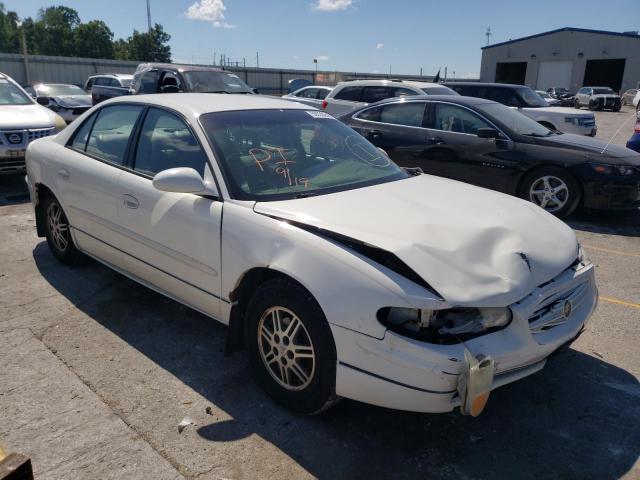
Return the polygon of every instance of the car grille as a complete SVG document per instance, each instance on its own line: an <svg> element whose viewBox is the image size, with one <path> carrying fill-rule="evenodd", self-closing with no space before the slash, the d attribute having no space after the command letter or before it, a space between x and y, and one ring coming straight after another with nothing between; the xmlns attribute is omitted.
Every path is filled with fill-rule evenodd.
<svg viewBox="0 0 640 480"><path fill-rule="evenodd" d="M47 128L43 129L31 129L27 130L27 134L28 142L29 142L36 139L45 137L54 134L55 128Z"/></svg>
<svg viewBox="0 0 640 480"><path fill-rule="evenodd" d="M588 290L588 283L586 282L566 292L562 292L554 295L544 300L541 305L528 319L530 329L532 333L541 333L549 329L567 322L572 312L582 304L586 298L586 294Z"/></svg>

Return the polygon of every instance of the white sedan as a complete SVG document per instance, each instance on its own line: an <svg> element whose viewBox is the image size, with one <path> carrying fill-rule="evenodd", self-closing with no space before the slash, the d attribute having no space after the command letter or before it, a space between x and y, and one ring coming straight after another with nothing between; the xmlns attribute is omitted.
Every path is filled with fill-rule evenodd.
<svg viewBox="0 0 640 480"><path fill-rule="evenodd" d="M327 114L297 103L264 97L205 94L164 94L117 98L95 106L57 136L31 143L27 152L28 182L40 236L45 236L53 254L63 263L72 264L84 253L155 290L228 325L227 350L245 349L260 384L280 403L297 412L316 413L344 397L386 407L420 412L447 412L459 406L464 414L479 415L492 389L540 371L549 355L578 336L595 307L597 295L593 265L584 256L570 227L530 202L466 184L402 169L360 135Z"/></svg>

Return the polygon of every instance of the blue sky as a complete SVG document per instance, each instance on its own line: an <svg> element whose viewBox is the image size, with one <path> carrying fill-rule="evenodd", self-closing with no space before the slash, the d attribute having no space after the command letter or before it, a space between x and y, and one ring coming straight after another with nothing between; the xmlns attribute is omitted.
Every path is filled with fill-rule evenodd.
<svg viewBox="0 0 640 480"><path fill-rule="evenodd" d="M171 44L174 61L211 63L214 53L241 61L245 57L248 65L254 66L256 50L260 55L260 66L313 69L313 57L320 59L319 69L385 73L390 70L395 73L418 74L422 66L425 74L434 74L441 67L448 66L450 76L454 70L459 78L478 75L481 55L480 47L486 44L485 30L491 26L493 43L566 26L616 31L640 30L640 0L538 0L534 2L518 0L462 0L450 1L412 0L243 0L151 0L152 20L163 25L172 36ZM71 0L52 2L41 0L3 0L7 9L16 11L21 16L35 16L40 7L63 4L77 10L83 22L98 19L105 21L118 37L126 37L135 29L146 30L146 0Z"/></svg>

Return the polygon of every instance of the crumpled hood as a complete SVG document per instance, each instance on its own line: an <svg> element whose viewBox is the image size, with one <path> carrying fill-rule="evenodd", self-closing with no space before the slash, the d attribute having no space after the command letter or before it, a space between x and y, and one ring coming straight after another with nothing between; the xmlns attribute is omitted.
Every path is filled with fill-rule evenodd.
<svg viewBox="0 0 640 480"><path fill-rule="evenodd" d="M640 154L637 153L625 147L606 142L595 138L579 135L565 133L560 135L552 135L547 137L535 138L535 142L540 145L551 146L558 148L568 148L582 151L589 155L589 159L595 161L622 163L636 166L640 166Z"/></svg>
<svg viewBox="0 0 640 480"><path fill-rule="evenodd" d="M84 107L92 106L92 100L90 95L70 95L66 96L61 96L49 97L54 101L60 106L65 108Z"/></svg>
<svg viewBox="0 0 640 480"><path fill-rule="evenodd" d="M350 237L393 253L418 274L452 305L485 306L505 306L521 299L539 285L553 278L570 266L577 257L577 241L574 233L567 225L538 207L515 197L430 175L421 175L408 179L332 194L293 200L256 203L254 210L259 213L302 223Z"/></svg>
<svg viewBox="0 0 640 480"><path fill-rule="evenodd" d="M0 129L46 128L55 126L55 122L56 114L50 110L38 104L31 104L27 105L4 105L0 106Z"/></svg>

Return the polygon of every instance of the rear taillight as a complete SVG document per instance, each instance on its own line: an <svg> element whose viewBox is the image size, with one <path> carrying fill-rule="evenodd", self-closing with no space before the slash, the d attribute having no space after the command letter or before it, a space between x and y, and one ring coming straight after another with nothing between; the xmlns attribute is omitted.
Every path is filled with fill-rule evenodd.
<svg viewBox="0 0 640 480"><path fill-rule="evenodd" d="M636 122L634 130L636 133L640 133L640 120L637 122Z"/></svg>
<svg viewBox="0 0 640 480"><path fill-rule="evenodd" d="M325 109L327 108L328 104L327 100L325 100L327 99L323 100L322 104L322 108Z"/></svg>

